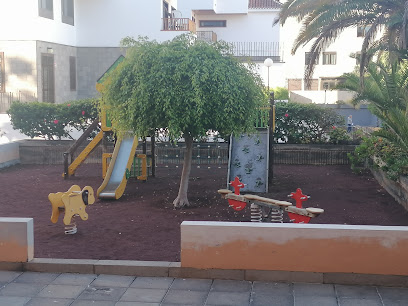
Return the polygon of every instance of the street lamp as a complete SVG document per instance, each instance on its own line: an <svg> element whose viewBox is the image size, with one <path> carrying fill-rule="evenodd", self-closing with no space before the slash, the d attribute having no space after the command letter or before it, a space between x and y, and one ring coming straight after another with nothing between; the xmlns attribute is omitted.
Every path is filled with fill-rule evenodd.
<svg viewBox="0 0 408 306"><path fill-rule="evenodd" d="M269 69L273 64L273 60L270 58L266 58L264 62L264 64L268 69L268 93L269 91Z"/></svg>

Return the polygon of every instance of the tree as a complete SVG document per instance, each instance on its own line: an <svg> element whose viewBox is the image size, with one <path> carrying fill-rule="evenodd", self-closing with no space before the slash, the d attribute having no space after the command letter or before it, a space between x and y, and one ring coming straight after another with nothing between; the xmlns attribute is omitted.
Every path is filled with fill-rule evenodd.
<svg viewBox="0 0 408 306"><path fill-rule="evenodd" d="M362 102L369 102L371 112L377 116L383 122L383 128L376 132L375 134L386 139L396 146L408 153L408 61L404 60L399 63L390 64L387 59L369 63L364 79L364 87L361 88L358 74L352 73L348 73L344 75L346 81L339 87L356 92L352 102L356 105Z"/></svg>
<svg viewBox="0 0 408 306"><path fill-rule="evenodd" d="M211 44L196 40L192 35L184 35L163 43L141 39L137 41L127 37L124 42L129 47L126 58L113 73L103 92L102 107L107 107L115 130L119 133L130 131L139 136L148 136L155 130L161 128L166 129L172 139L184 138L186 147L182 173L178 195L173 203L175 207L189 206L187 191L192 158L192 146L194 138L204 136L208 130L216 130L224 134L239 133L253 129L257 108L263 103L265 98L261 80L253 71L237 60L229 53L229 47L221 43Z"/></svg>
<svg viewBox="0 0 408 306"><path fill-rule="evenodd" d="M396 51L392 53L398 58L402 57L400 50L407 50L407 43L408 33L407 29L408 13L408 0L339 0L335 1L329 0L316 1L306 0L289 0L284 3L277 22L281 22L282 26L289 17L293 17L302 22L302 29L299 33L294 43L292 50L293 55L299 47L313 41L310 51L311 55L305 71L305 79L310 80L314 69L316 60L324 49L334 42L344 29L360 26L367 27L362 45L360 63L360 77L362 77L365 67L376 50L381 50ZM376 40L377 34L382 30L382 35L380 39Z"/></svg>

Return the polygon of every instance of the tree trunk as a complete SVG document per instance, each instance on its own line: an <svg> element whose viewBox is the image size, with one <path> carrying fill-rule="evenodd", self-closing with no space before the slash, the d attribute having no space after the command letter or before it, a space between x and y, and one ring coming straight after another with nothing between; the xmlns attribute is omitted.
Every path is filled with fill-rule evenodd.
<svg viewBox="0 0 408 306"><path fill-rule="evenodd" d="M192 159L193 143L193 137L189 135L184 135L186 146L184 159L183 163L183 167L180 184L177 198L173 202L174 208L181 208L185 206L189 206L187 195L189 179L191 168Z"/></svg>

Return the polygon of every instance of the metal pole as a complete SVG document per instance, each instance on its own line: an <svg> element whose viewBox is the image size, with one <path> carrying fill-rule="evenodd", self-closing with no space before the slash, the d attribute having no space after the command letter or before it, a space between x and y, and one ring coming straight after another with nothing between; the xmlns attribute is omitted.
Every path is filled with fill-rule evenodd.
<svg viewBox="0 0 408 306"><path fill-rule="evenodd" d="M270 103L269 124L269 155L268 176L268 185L271 186L272 181L274 173L273 174L274 156L274 141L273 120L273 111L275 102L274 101L274 91L270 92L270 97L269 101Z"/></svg>
<svg viewBox="0 0 408 306"><path fill-rule="evenodd" d="M269 68L270 68L268 65L268 94L270 90L269 83Z"/></svg>

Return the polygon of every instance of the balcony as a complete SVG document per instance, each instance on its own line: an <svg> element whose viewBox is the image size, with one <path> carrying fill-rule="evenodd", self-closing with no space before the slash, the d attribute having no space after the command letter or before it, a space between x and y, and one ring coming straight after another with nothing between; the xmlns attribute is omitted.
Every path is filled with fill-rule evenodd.
<svg viewBox="0 0 408 306"><path fill-rule="evenodd" d="M217 40L217 34L215 32L211 31L197 31L196 33L198 41L199 40L205 41L210 43L211 42L216 42Z"/></svg>
<svg viewBox="0 0 408 306"><path fill-rule="evenodd" d="M267 58L271 58L275 62L283 62L283 45L281 45L277 42L232 42L233 55L242 59L245 60L249 59L253 61L263 61Z"/></svg>
<svg viewBox="0 0 408 306"><path fill-rule="evenodd" d="M188 18L162 18L163 24L163 31L185 31L196 32L196 26L194 22Z"/></svg>

